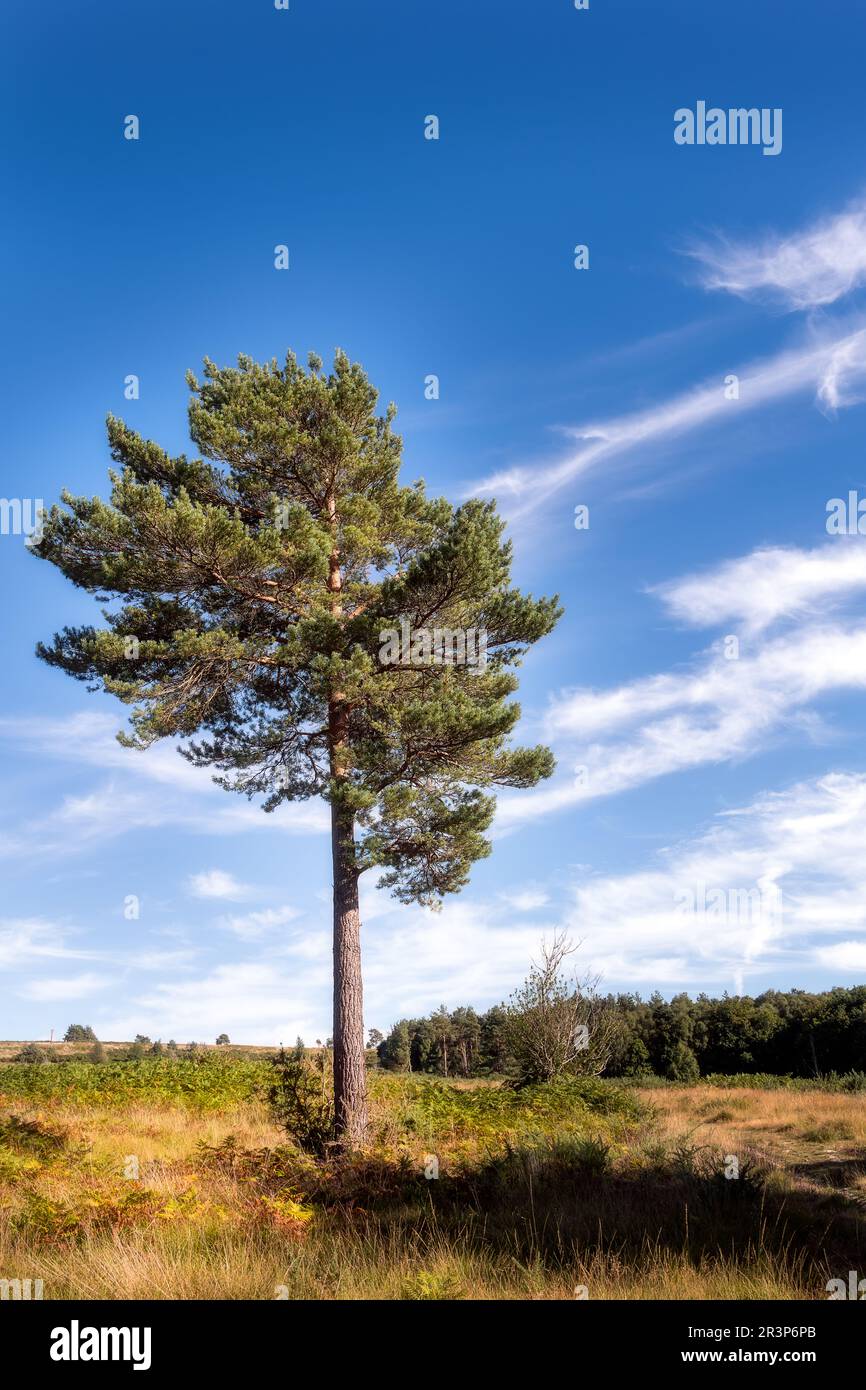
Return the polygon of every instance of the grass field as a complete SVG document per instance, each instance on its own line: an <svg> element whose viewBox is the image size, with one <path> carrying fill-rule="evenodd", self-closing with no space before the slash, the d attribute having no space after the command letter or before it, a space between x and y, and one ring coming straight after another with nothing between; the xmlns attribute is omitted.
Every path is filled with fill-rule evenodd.
<svg viewBox="0 0 866 1390"><path fill-rule="evenodd" d="M370 1072L373 1123L368 1151L316 1162L298 1151L275 1125L264 1102L270 1068L262 1055L238 1053L190 1059L0 1067L0 1278L43 1279L44 1298L590 1299L826 1298L826 1281L866 1267L866 1099L863 1094L719 1084L647 1088L581 1079L516 1092L493 1082L454 1082Z"/></svg>

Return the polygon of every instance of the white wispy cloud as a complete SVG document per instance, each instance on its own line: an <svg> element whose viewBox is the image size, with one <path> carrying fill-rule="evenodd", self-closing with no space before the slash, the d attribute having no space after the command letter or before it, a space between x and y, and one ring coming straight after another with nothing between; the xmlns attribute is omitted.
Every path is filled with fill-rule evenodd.
<svg viewBox="0 0 866 1390"><path fill-rule="evenodd" d="M277 908L266 909L241 915L232 915L218 919L216 925L221 929L229 932L241 940L250 941L259 940L270 935L277 929L296 919L300 914L298 909L288 905Z"/></svg>
<svg viewBox="0 0 866 1390"><path fill-rule="evenodd" d="M806 965L858 973L866 964L866 900L862 895L860 850L866 830L866 776L835 773L760 797L742 809L719 816L707 832L661 853L651 867L630 873L592 878L576 886L564 925L583 939L582 955L608 980L685 987L698 982L733 982L740 992L746 977L779 968L801 969Z"/></svg>
<svg viewBox="0 0 866 1390"><path fill-rule="evenodd" d="M836 407L856 398L856 387L866 379L866 328L859 327L845 335L784 352L763 361L731 369L739 378L739 397L735 401L726 397L724 381L727 370L709 383L663 401L647 410L625 413L614 418L564 431L580 444L556 463L530 467L516 467L485 477L467 488L467 496L479 493L514 499L520 504L510 512L517 519L533 511L559 489L628 454L686 434L712 424L807 391L818 394L821 404Z"/></svg>
<svg viewBox="0 0 866 1390"><path fill-rule="evenodd" d="M866 974L866 941L845 941L816 951L815 955L818 964L826 969L856 973L861 975Z"/></svg>
<svg viewBox="0 0 866 1390"><path fill-rule="evenodd" d="M0 718L0 736L13 741L20 749L34 748L59 760L76 762L106 770L115 770L149 781L161 783L176 789L198 792L208 789L209 776L180 756L174 743L162 741L145 750L132 750L121 746L116 736L123 723L123 717L94 709L81 711L62 719L39 715L17 715Z"/></svg>
<svg viewBox="0 0 866 1390"><path fill-rule="evenodd" d="M189 892L197 898L239 900L249 896L252 890L249 886L241 883L230 873L218 868L213 868L190 876L188 883Z"/></svg>
<svg viewBox="0 0 866 1390"><path fill-rule="evenodd" d="M18 992L20 997L37 1002L61 1002L87 998L109 987L113 982L111 977L94 973L84 973L79 975L60 978L49 978L33 980L25 984Z"/></svg>
<svg viewBox="0 0 866 1390"><path fill-rule="evenodd" d="M133 953L125 958L119 956L118 963L124 964L133 971L158 971L170 968L175 969L189 966L197 954L194 950L188 949L166 951L152 950Z"/></svg>
<svg viewBox="0 0 866 1390"><path fill-rule="evenodd" d="M818 403L827 415L833 415L841 408L859 404L864 399L863 388L863 347L857 336L836 345L821 369L817 392Z"/></svg>
<svg viewBox="0 0 866 1390"><path fill-rule="evenodd" d="M123 1038L140 1031L151 1037L176 1037L179 1041L212 1040L219 1032L228 1031L233 1040L266 1044L291 1043L299 1033L308 1043L321 1033L328 1012L323 1008L317 1025L315 1001L323 985L310 971L305 976L275 968L273 962L253 961L218 965L206 975L162 982L123 1005L99 1016L96 1030L104 1036Z"/></svg>
<svg viewBox="0 0 866 1390"><path fill-rule="evenodd" d="M819 696L846 689L866 690L866 629L834 628L803 629L765 644L755 654L728 661L720 650L709 653L690 670L639 679L608 691L577 690L555 700L548 715L549 736L557 745L567 773L544 789L501 798L496 825L503 830L541 815L624 791L678 771L745 757L765 748L786 729L795 727L800 737L821 727L810 707Z"/></svg>
<svg viewBox="0 0 866 1390"><path fill-rule="evenodd" d="M761 547L747 555L718 564L698 574L688 575L656 586L648 591L658 596L673 617L692 626L708 627L735 621L747 634L756 634L785 618L807 618L832 609L866 589L866 539L841 537L811 550L780 547Z"/></svg>
<svg viewBox="0 0 866 1390"><path fill-rule="evenodd" d="M690 246L685 252L699 263L702 283L707 290L721 290L746 298L764 299L790 310L801 310L830 305L866 283L866 204L860 202L842 213L821 220L788 236L772 234L748 241L733 242L722 236Z"/></svg>
<svg viewBox="0 0 866 1390"><path fill-rule="evenodd" d="M159 744L143 752L123 748L116 740L117 718L97 711L80 713L65 721L37 715L0 718L0 738L14 745L17 751L37 750L43 767L70 762L110 774L89 790L64 795L56 807L0 833L0 858L56 859L79 853L138 829L175 827L188 832L212 835L259 834L263 831L302 835L327 833L330 822L326 806L318 800L283 805L271 814L264 814L260 808L215 786L208 772L187 764L173 744Z"/></svg>
<svg viewBox="0 0 866 1390"><path fill-rule="evenodd" d="M537 956L540 938L554 930L555 921L523 920L516 905L513 913L503 913L501 902L459 898L448 899L440 912L391 903L383 925L369 936L365 951L366 1012L371 1021L384 1019L388 1024L403 1016L417 1016L446 1001L453 1008L457 1001L502 1001L525 978L530 961Z"/></svg>
<svg viewBox="0 0 866 1390"><path fill-rule="evenodd" d="M480 492L514 500L519 506L511 512L516 520L533 511L558 489L599 468L660 443L730 418L732 409L749 412L808 390L814 393L818 406L828 414L862 401L866 379L866 329L861 316L842 333L839 326L810 324L810 337L801 347L783 350L773 357L741 366L727 365L717 378L653 406L563 431L577 442L575 448L554 463L531 466L513 466L483 478L467 490L467 495ZM789 236L771 235L738 243L721 236L683 248L698 265L700 281L706 290L723 290L743 297L766 299L790 309L812 309L831 305L866 284L866 201ZM726 396L723 382L732 373L739 378L739 395L735 403Z"/></svg>
<svg viewBox="0 0 866 1390"><path fill-rule="evenodd" d="M92 962L107 966L116 973L112 978L129 977L137 972L184 968L196 957L193 949L154 950L142 949L130 951L124 948L78 949L69 944L70 939L86 935L86 929L39 918L0 919L0 969L15 972L32 972L44 964ZM89 993L111 981L110 977L92 972L47 979L31 978L19 992L20 997L45 1000L75 997L80 993Z"/></svg>
<svg viewBox="0 0 866 1390"><path fill-rule="evenodd" d="M502 895L505 902L517 912L528 912L536 910L550 903L550 895L546 890L535 888L528 888L523 890L517 890Z"/></svg>
<svg viewBox="0 0 866 1390"><path fill-rule="evenodd" d="M564 691L551 700L544 726L545 737L554 744L562 771L541 789L501 797L495 827L502 833L527 820L626 790L677 771L748 757L795 729L799 738L829 736L815 705L823 697L836 692L866 690L866 630L862 617L862 596L866 586L866 541L842 536L812 550L765 547L706 570L663 583L650 590L675 620L699 627L730 625L722 640L681 668L637 678L608 689L581 688ZM833 620L833 614L854 599L859 601L850 616ZM739 646L732 651L726 638L736 636Z"/></svg>
<svg viewBox="0 0 866 1390"><path fill-rule="evenodd" d="M69 929L40 917L32 918L10 918L0 919L0 968L13 969L31 964L41 959L58 959L81 960L97 958L96 953L85 950L77 950L68 946Z"/></svg>
<svg viewBox="0 0 866 1390"><path fill-rule="evenodd" d="M541 905L527 888L527 903L504 913L501 898L458 897L447 900L441 912L401 905L382 893L363 940L366 1024L386 1028L399 1017L424 1015L443 1001L451 1008L466 1000L480 1006L506 999L524 977L543 937L562 927L580 942L579 969L602 974L602 988L704 987L713 983L738 990L772 972L820 968L855 975L863 970L866 911L861 882L862 845L866 834L866 775L834 773L758 797L742 808L716 816L708 829L655 855L649 865L627 873L593 876L588 870L541 922L521 915ZM127 1037L140 1030L153 1037L210 1038L225 1029L235 1041L275 1044L301 1035L309 1042L330 1032L330 933L323 915L277 953L219 966L203 974L164 981L94 1018L102 1036Z"/></svg>
<svg viewBox="0 0 866 1390"><path fill-rule="evenodd" d="M551 934L557 925L552 910L547 921L522 915L540 906L536 895L524 910L514 902L506 912L500 899L450 898L439 912L402 904L373 887L372 875L366 877L363 896L371 910L364 914L363 950L365 1019L368 1026L387 1027L398 1018L426 1013L442 1002L500 1002L523 980L544 934ZM329 915L323 903L321 917L294 931L274 950L271 939L254 957L217 967L205 973L164 981L133 996L120 1007L103 1008L92 1019L100 1036L129 1037L140 1031L152 1036L205 1039L227 1030L234 1041L272 1045L301 1036L308 1042L331 1033L332 960Z"/></svg>

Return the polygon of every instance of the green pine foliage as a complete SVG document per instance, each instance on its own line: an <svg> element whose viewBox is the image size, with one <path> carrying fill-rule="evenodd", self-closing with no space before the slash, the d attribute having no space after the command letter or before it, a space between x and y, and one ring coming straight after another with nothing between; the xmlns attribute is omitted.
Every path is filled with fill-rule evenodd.
<svg viewBox="0 0 866 1390"><path fill-rule="evenodd" d="M216 769L222 786L263 800L265 810L317 795L337 804L357 827L356 869L380 868L383 882L400 900L433 903L466 884L472 862L486 854L497 786L528 787L552 773L553 757L545 747L514 748L509 741L519 716L515 669L530 646L551 630L560 612L556 599L526 597L510 584L511 548L493 502L472 500L458 507L426 496L422 483L400 486L401 438L392 430L395 408L376 415L377 394L362 369L338 351L330 375L313 354L305 370L292 355L262 365L243 355L231 369L205 361L203 382L190 375L189 431L201 458L173 457L111 416L107 433L114 463L109 501L63 494L63 505L51 507L37 553L107 605L102 626L68 627L37 649L43 660L130 706L131 731L122 740L140 749L165 736L179 736L192 763ZM388 666L379 661L380 632L405 621L413 628L484 629L488 635L488 660L481 672L462 665ZM335 700L344 717L335 761Z"/></svg>

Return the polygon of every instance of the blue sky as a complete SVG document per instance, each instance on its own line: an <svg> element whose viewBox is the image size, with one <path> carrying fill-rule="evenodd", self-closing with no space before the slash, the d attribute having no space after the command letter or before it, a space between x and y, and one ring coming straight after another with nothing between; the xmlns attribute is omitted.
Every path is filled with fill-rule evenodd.
<svg viewBox="0 0 866 1390"><path fill-rule="evenodd" d="M861 99L864 18L851 3L684 3L533 3L291 0L290 10L215 0L207 6L44 3L3 19L3 278L4 498L55 500L60 490L104 494L108 461L103 419L110 410L175 453L187 449L185 370L201 363L345 348L399 407L406 474L453 498L493 492L510 524L520 585L562 595L567 616L526 661L521 685L525 737L548 739L560 759L556 778L535 791L502 796L492 855L438 917L364 889L367 1025L438 1006L498 1002L520 979L543 934L565 928L606 988L696 992L857 984L866 974L862 848L866 831L866 540L827 534L827 502L866 488L866 196ZM0 940L4 1037L42 1037L83 1020L100 1034L274 1042L329 1032L329 857L323 806L311 802L271 818L213 786L166 745L140 756L115 744L124 709L36 662L34 642L93 614L92 602L28 554L22 536L3 535L2 797ZM697 104L783 110L783 149L675 144L674 111ZM275 245L289 245L290 270L274 270ZM140 117L140 139L123 139L126 115ZM124 378L140 377L140 399L124 400ZM575 245L589 246L589 270L574 269ZM429 114L440 118L440 139L423 138ZM441 396L425 400L425 377L436 373ZM575 506L589 507L589 529L574 528Z"/></svg>

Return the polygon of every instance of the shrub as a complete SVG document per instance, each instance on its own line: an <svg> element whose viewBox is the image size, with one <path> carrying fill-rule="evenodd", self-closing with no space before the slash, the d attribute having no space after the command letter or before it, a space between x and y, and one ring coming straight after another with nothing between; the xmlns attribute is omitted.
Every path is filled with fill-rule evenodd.
<svg viewBox="0 0 866 1390"><path fill-rule="evenodd" d="M581 981L567 979L564 970L565 961L576 949L563 934L557 934L550 945L542 943L540 963L533 965L525 982L511 997L505 1013L503 1032L506 1049L516 1061L519 1071L518 1084L523 1085L552 1080L564 1074L597 1075L604 1070L610 1058L619 1025L613 1010L594 992L597 981L588 978Z"/></svg>
<svg viewBox="0 0 866 1390"><path fill-rule="evenodd" d="M377 1045L377 1055L381 1066L386 1070L405 1071L409 1069L411 1057L411 1043L408 1024L407 1020L402 1020L393 1027L389 1036Z"/></svg>
<svg viewBox="0 0 866 1390"><path fill-rule="evenodd" d="M635 1036L628 1041L622 1055L621 1062L622 1075L628 1077L643 1077L652 1075L652 1065L649 1051L641 1038Z"/></svg>
<svg viewBox="0 0 866 1390"><path fill-rule="evenodd" d="M672 1048L669 1055L666 1072L669 1079L681 1083L692 1084L700 1078L700 1069L696 1055L689 1045L682 1040L678 1040Z"/></svg>
<svg viewBox="0 0 866 1390"><path fill-rule="evenodd" d="M300 1043L292 1054L282 1049L272 1061L274 1072L268 1098L275 1117L302 1150L318 1157L323 1157L334 1138L333 1080L330 1065L330 1055L327 1050L320 1051L312 1062L304 1057Z"/></svg>

